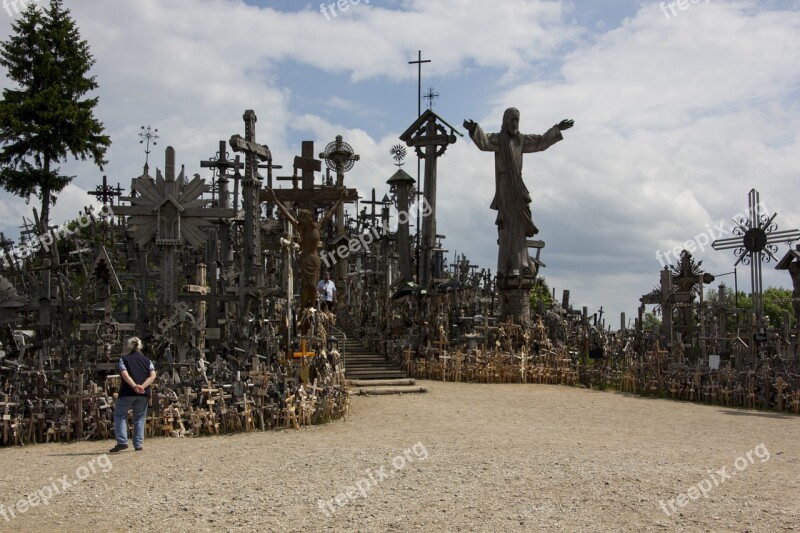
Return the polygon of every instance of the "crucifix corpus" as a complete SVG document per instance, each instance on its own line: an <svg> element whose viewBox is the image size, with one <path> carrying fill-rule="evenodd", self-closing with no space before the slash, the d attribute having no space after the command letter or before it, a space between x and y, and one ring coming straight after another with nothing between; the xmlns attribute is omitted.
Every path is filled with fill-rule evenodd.
<svg viewBox="0 0 800 533"><path fill-rule="evenodd" d="M315 306L317 295L317 283L319 279L320 267L320 258L317 251L320 241L320 229L334 215L346 196L346 191L340 191L341 197L322 217L319 221L314 220L314 215L310 209L301 209L295 218L284 204L279 201L273 190L268 190L272 201L276 204L281 212L298 232L300 237L298 261L301 273L301 283L300 308L304 309Z"/></svg>
<svg viewBox="0 0 800 533"><path fill-rule="evenodd" d="M486 134L476 122L468 119L463 122L478 150L495 152L496 193L490 207L498 212L496 220L499 247L498 262L498 284L503 288L514 287L515 295L505 294L504 317L529 318L528 292L539 268L529 255L527 239L537 234L538 230L532 220L530 206L531 196L522 178L523 154L545 150L563 138L561 132L574 126L573 120L564 119L541 135L519 133L520 112L515 108L507 108L504 114L501 132Z"/></svg>

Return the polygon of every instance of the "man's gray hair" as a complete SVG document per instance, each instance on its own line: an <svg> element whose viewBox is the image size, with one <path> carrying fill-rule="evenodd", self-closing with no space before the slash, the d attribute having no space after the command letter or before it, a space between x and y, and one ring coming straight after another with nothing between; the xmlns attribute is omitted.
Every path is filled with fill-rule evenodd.
<svg viewBox="0 0 800 533"><path fill-rule="evenodd" d="M140 338L136 337L132 337L127 340L127 346L130 352L141 351L143 347L143 344Z"/></svg>

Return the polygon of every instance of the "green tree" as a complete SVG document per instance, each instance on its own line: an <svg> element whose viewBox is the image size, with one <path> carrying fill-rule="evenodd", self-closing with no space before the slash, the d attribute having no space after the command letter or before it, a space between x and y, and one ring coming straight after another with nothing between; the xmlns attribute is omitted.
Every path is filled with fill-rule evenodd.
<svg viewBox="0 0 800 533"><path fill-rule="evenodd" d="M738 308L739 318L739 324L749 323L747 321L753 307L751 297L743 292L739 292L737 297L731 287L725 286L723 293L724 303L732 311L727 317L725 328L728 333L735 333L737 329L737 317L733 312L734 307ZM705 300L712 308L719 304L719 294L717 289L709 289L706 293Z"/></svg>
<svg viewBox="0 0 800 533"><path fill-rule="evenodd" d="M792 291L788 289L769 287L763 291L764 314L769 317L771 325L777 328L783 328L785 312L789 313L792 325L795 321L792 305ZM739 291L737 304L741 314L740 324L746 324L752 310L752 298L747 294ZM735 301L734 292L731 288L726 286L724 292L724 298L727 305L733 307ZM715 306L719 300L718 292L714 290L709 290L706 295L706 301ZM727 326L729 332L735 331L736 318L730 315Z"/></svg>
<svg viewBox="0 0 800 533"><path fill-rule="evenodd" d="M552 304L552 298L551 291L544 277L537 277L534 283L534 285L530 292L530 301L531 309L535 311L539 309L539 302L543 302L544 309L549 309Z"/></svg>
<svg viewBox="0 0 800 533"><path fill-rule="evenodd" d="M0 151L0 187L29 201L32 194L41 199L41 221L44 228L48 227L50 206L55 204L56 196L75 177L62 175L58 166L70 154L76 159L91 159L102 170L106 151L112 141L103 132L103 124L94 118L93 112L99 98L84 98L87 93L97 88L95 77L87 75L94 63L88 43L80 38L79 30L60 0L52 0L43 13L32 2L13 25L9 40L0 42L0 65L6 68L8 77L17 87L3 90L3 98L0 102L0 141L3 145Z"/></svg>
<svg viewBox="0 0 800 533"><path fill-rule="evenodd" d="M764 312L770 319L770 324L778 329L783 327L785 315L788 312L790 319L790 324L795 322L792 304L792 291L784 288L768 287L763 293L763 298Z"/></svg>
<svg viewBox="0 0 800 533"><path fill-rule="evenodd" d="M656 332L660 331L662 321L656 317L654 313L650 312L646 312L643 319L642 324L642 329L651 331Z"/></svg>

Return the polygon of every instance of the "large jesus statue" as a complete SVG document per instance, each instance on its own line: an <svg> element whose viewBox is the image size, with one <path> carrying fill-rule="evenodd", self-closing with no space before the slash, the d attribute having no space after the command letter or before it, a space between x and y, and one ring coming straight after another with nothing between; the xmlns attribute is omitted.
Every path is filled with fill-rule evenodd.
<svg viewBox="0 0 800 533"><path fill-rule="evenodd" d="M517 276L532 278L537 274L536 265L531 263L527 245L527 238L534 236L538 231L532 220L530 206L531 196L522 178L522 154L543 151L562 139L561 131L573 127L573 120L563 120L542 135L528 134L520 134L519 129L520 112L515 108L508 108L504 114L501 132L486 134L479 125L471 120L465 120L464 125L474 143L480 150L495 152L496 193L490 207L498 211L496 222L499 237L498 276L508 277Z"/></svg>

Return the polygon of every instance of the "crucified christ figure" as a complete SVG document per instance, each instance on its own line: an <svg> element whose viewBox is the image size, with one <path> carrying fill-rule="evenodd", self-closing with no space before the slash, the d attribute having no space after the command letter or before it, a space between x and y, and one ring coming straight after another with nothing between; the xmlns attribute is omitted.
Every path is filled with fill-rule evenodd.
<svg viewBox="0 0 800 533"><path fill-rule="evenodd" d="M342 199L338 200L322 217L319 221L315 221L312 211L305 209L301 209L295 218L286 207L276 198L273 190L269 189L272 196L272 200L298 233L300 238L298 263L299 263L301 281L300 308L304 309L315 306L317 295L317 284L320 274L320 258L317 252L320 240L320 228L336 213L338 206L342 203Z"/></svg>

